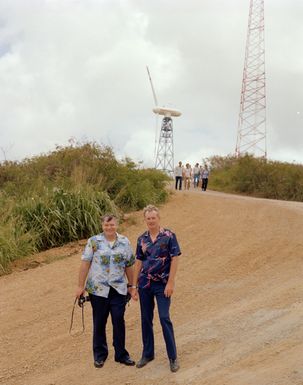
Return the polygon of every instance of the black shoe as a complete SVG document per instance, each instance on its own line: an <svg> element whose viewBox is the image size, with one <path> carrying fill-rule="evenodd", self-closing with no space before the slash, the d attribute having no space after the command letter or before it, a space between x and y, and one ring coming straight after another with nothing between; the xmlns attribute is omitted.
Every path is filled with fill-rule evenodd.
<svg viewBox="0 0 303 385"><path fill-rule="evenodd" d="M133 360L128 356L121 360L114 360L117 362L124 364L128 366L133 366L135 365L135 361Z"/></svg>
<svg viewBox="0 0 303 385"><path fill-rule="evenodd" d="M95 368L102 368L104 366L104 362L106 361L102 360L99 360L101 361L94 361L94 364Z"/></svg>
<svg viewBox="0 0 303 385"><path fill-rule="evenodd" d="M177 359L171 359L169 360L170 366L171 373L172 372L177 372L180 367Z"/></svg>
<svg viewBox="0 0 303 385"><path fill-rule="evenodd" d="M154 359L154 357L149 358L145 357L143 357L137 362L136 366L137 368L141 368L145 366L146 364Z"/></svg>

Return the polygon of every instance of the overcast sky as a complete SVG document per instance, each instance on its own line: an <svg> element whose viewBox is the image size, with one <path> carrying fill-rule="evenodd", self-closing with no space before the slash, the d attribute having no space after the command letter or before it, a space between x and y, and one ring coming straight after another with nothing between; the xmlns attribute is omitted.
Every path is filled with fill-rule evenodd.
<svg viewBox="0 0 303 385"><path fill-rule="evenodd" d="M200 162L204 156L232 154L235 150L249 7L249 0L120 0L0 0L0 159L19 160L55 149L56 144L67 145L69 139L96 141L111 146L119 157L128 156L149 166L154 164L155 131L156 120L152 110L154 102L146 70L148 64L160 104L177 108L182 112L182 116L174 120L175 161ZM268 159L303 162L303 0L265 0L265 28L267 95L267 125Z"/></svg>

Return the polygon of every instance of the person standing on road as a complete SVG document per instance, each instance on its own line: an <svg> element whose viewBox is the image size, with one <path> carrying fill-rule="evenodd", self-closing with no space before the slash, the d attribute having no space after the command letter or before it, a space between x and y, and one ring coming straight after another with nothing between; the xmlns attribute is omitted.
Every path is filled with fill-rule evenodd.
<svg viewBox="0 0 303 385"><path fill-rule="evenodd" d="M137 245L133 284L131 288L131 295L134 300L138 300L138 293L140 301L143 350L141 358L137 363L137 368L141 368L154 359L154 341L153 326L154 302L155 298L157 302L159 316L164 338L171 371L176 372L179 368L173 325L170 319L169 310L171 302L171 297L174 291L174 286L178 263L178 257L181 253L180 248L176 236L171 230L160 227L160 217L158 208L149 204L143 211L147 229L138 239Z"/></svg>
<svg viewBox="0 0 303 385"><path fill-rule="evenodd" d="M129 241L126 237L117 233L118 221L117 217L111 214L103 216L101 223L103 231L102 233L89 238L83 253L79 274L79 280L78 287L76 291L76 297L80 298L86 290L89 294L93 315L93 346L94 366L97 368L102 368L108 356L108 348L106 338L106 324L110 312L113 328L113 344L115 351L115 361L130 366L136 365L130 357L128 352L125 348L125 325L124 316L126 303L127 285L126 275L129 283L133 280L133 266L135 259Z"/></svg>
<svg viewBox="0 0 303 385"><path fill-rule="evenodd" d="M192 174L192 170L190 165L191 164L187 163L184 171L185 187L185 189L189 190L190 186L191 178Z"/></svg>
<svg viewBox="0 0 303 385"><path fill-rule="evenodd" d="M202 173L202 191L206 191L208 183L209 173L207 166L206 165Z"/></svg>
<svg viewBox="0 0 303 385"><path fill-rule="evenodd" d="M199 163L196 163L195 167L193 169L193 176L194 188L198 187L199 182L200 172Z"/></svg>
<svg viewBox="0 0 303 385"><path fill-rule="evenodd" d="M203 167L204 166L200 165L200 169L199 173L201 182L201 187L202 185L202 181Z"/></svg>
<svg viewBox="0 0 303 385"><path fill-rule="evenodd" d="M175 189L177 190L179 185L179 190L183 189L182 188L182 180L184 169L180 160L178 166L176 166L174 171L175 179Z"/></svg>

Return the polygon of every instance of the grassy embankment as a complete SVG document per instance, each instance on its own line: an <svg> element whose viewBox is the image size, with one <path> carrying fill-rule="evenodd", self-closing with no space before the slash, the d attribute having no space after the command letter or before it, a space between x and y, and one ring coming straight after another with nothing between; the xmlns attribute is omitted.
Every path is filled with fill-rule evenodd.
<svg viewBox="0 0 303 385"><path fill-rule="evenodd" d="M274 199L294 201L303 201L303 165L274 161L269 161L259 158L255 158L252 156L247 155L241 158L213 156L206 161L210 165L211 171L209 181L209 187L215 190L233 193L237 193L259 197Z"/></svg>
<svg viewBox="0 0 303 385"><path fill-rule="evenodd" d="M129 159L118 161L110 148L90 143L67 147L58 147L55 151L19 162L3 162L0 166L0 213L2 220L0 227L0 275L9 271L10 262L38 251L61 245L71 241L86 238L100 230L100 216L106 212L113 212L121 216L125 212L142 208L147 204L165 202L168 194L165 188L168 177L161 172L151 169L138 169L137 165ZM214 156L206 160L211 170L209 187L215 190L267 198L298 201L303 201L303 166L255 158L247 155L241 158Z"/></svg>
<svg viewBox="0 0 303 385"><path fill-rule="evenodd" d="M55 151L19 162L3 162L0 166L0 214L2 219L0 227L0 275L9 271L11 262L38 251L61 245L71 241L86 238L100 231L100 216L107 212L113 212L120 216L125 212L142 208L147 204L152 203L157 204L165 201L168 194L165 188L168 177L161 172L153 169L146 169L140 170L134 162L129 159L118 161L109 147L103 147L93 143L88 143L77 146L58 147Z"/></svg>

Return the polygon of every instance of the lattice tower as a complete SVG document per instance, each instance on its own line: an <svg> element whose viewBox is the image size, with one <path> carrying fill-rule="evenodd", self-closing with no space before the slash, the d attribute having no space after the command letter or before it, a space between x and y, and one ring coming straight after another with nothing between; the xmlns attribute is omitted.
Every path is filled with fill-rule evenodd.
<svg viewBox="0 0 303 385"><path fill-rule="evenodd" d="M162 170L172 175L174 168L174 161L173 138L173 121L171 117L164 117L162 121L157 151L155 164L155 168Z"/></svg>
<svg viewBox="0 0 303 385"><path fill-rule="evenodd" d="M247 153L258 157L262 157L266 158L267 154L266 135L266 108L265 65L264 23L264 0L250 0L249 16L247 37L241 94L236 151L237 156L245 155Z"/></svg>

